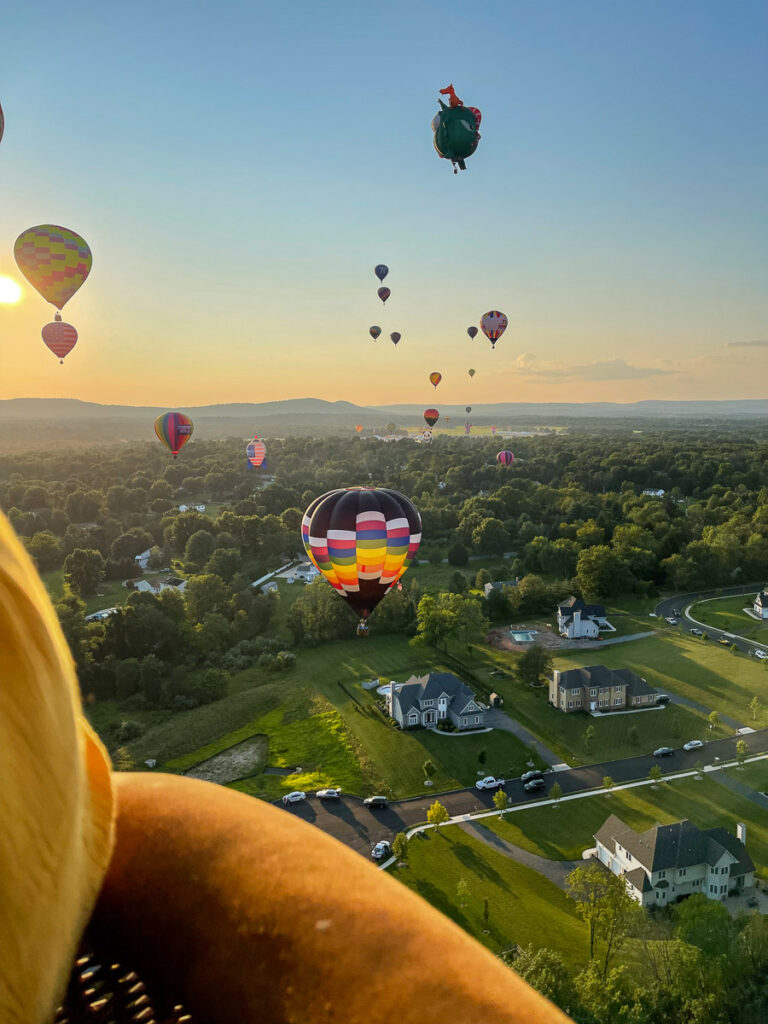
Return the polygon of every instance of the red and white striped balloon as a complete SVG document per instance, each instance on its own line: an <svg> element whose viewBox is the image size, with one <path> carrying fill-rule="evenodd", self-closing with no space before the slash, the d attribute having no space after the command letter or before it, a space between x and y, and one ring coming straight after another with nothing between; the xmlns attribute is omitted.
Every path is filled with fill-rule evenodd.
<svg viewBox="0 0 768 1024"><path fill-rule="evenodd" d="M77 342L78 336L76 329L71 325L58 319L44 326L42 330L42 337L45 344L59 359L62 364L65 356L73 349Z"/></svg>

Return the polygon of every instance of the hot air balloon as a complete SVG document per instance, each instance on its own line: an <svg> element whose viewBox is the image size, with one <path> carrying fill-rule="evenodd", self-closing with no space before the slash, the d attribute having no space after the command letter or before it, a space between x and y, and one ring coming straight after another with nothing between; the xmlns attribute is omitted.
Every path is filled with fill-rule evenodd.
<svg viewBox="0 0 768 1024"><path fill-rule="evenodd" d="M495 435L497 428L496 426L492 426L491 429L492 434Z"/></svg>
<svg viewBox="0 0 768 1024"><path fill-rule="evenodd" d="M76 329L71 325L62 321L59 313L56 313L54 321L44 326L42 330L42 337L45 344L59 359L62 364L67 354L73 349L77 342L78 336Z"/></svg>
<svg viewBox="0 0 768 1024"><path fill-rule="evenodd" d="M467 406L465 411L466 411L467 414L470 414L471 412L471 407Z"/></svg>
<svg viewBox="0 0 768 1024"><path fill-rule="evenodd" d="M255 435L253 440L248 443L246 449L246 455L249 464L255 468L259 468L264 461L266 454L266 445Z"/></svg>
<svg viewBox="0 0 768 1024"><path fill-rule="evenodd" d="M467 333L470 339L474 339L478 332L478 328L475 326L471 326L467 328Z"/></svg>
<svg viewBox="0 0 768 1024"><path fill-rule="evenodd" d="M483 332L490 341L494 349L496 342L506 329L508 324L508 319L506 315L499 311L493 310L484 314L481 319L481 327Z"/></svg>
<svg viewBox="0 0 768 1024"><path fill-rule="evenodd" d="M381 282L385 279L388 274L389 270L386 265L381 264L375 266L374 271L376 276Z"/></svg>
<svg viewBox="0 0 768 1024"><path fill-rule="evenodd" d="M369 333L374 340L376 341L381 334L381 327L374 325L369 328Z"/></svg>
<svg viewBox="0 0 768 1024"><path fill-rule="evenodd" d="M4 132L4 116L2 107L0 104L0 140L1 142Z"/></svg>
<svg viewBox="0 0 768 1024"><path fill-rule="evenodd" d="M67 302L78 290L87 278L92 267L92 255L89 247L82 237L69 229L55 225L47 224L33 227L23 232L17 239L14 246L14 255L18 266L24 276L45 299L61 310Z"/></svg>
<svg viewBox="0 0 768 1024"><path fill-rule="evenodd" d="M386 287L382 287L378 289L377 293L382 302L385 303L391 294L390 289Z"/></svg>
<svg viewBox="0 0 768 1024"><path fill-rule="evenodd" d="M171 452L175 460L179 451L189 439L193 431L192 421L185 414L178 412L170 412L161 415L156 420L154 426L157 437Z"/></svg>
<svg viewBox="0 0 768 1024"><path fill-rule="evenodd" d="M401 339L401 334L398 332L392 332L390 336L392 342L396 346Z"/></svg>
<svg viewBox="0 0 768 1024"><path fill-rule="evenodd" d="M310 559L330 584L364 622L374 610L379 602L404 574L415 557L421 538L421 520L418 512L408 498L390 489L370 487L357 487L330 491L316 499L307 508L302 521L302 541Z"/></svg>
<svg viewBox="0 0 768 1024"><path fill-rule="evenodd" d="M466 169L465 160L474 153L480 140L479 129L481 118L480 111L476 108L464 106L461 100L456 95L452 84L440 90L440 94L449 96L449 106L439 99L440 110L432 122L434 146L440 157L450 160L454 166L454 174L459 169Z"/></svg>
<svg viewBox="0 0 768 1024"><path fill-rule="evenodd" d="M430 408L424 411L424 418L429 427L433 427L439 418L439 411L433 408Z"/></svg>
<svg viewBox="0 0 768 1024"><path fill-rule="evenodd" d="M359 433L363 431L363 426L359 424L355 426L355 430Z"/></svg>
<svg viewBox="0 0 768 1024"><path fill-rule="evenodd" d="M511 451L503 450L498 453L496 457L497 461L503 466L507 466L511 465L514 461L514 455Z"/></svg>
<svg viewBox="0 0 768 1024"><path fill-rule="evenodd" d="M468 375L471 377L469 378L473 378L476 372L474 368L473 370L472 368L468 370Z"/></svg>
<svg viewBox="0 0 768 1024"><path fill-rule="evenodd" d="M442 374L435 371L429 374L429 379L433 386L436 388L442 379Z"/></svg>

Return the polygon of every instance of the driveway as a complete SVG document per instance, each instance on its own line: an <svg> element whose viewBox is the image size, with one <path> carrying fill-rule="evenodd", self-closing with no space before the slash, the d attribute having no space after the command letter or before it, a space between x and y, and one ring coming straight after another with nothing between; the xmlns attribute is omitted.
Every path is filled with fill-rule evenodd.
<svg viewBox="0 0 768 1024"><path fill-rule="evenodd" d="M478 839L486 845L541 874L560 888L566 890L566 877L575 868L582 865L584 861L554 861L529 852L505 840L478 821L460 823L460 828L469 835Z"/></svg>
<svg viewBox="0 0 768 1024"><path fill-rule="evenodd" d="M559 771L568 767L561 757L550 749L525 727L508 716L505 712L498 708L490 708L485 714L485 723L493 728L513 734L529 748L535 745L537 752L541 758L553 768Z"/></svg>

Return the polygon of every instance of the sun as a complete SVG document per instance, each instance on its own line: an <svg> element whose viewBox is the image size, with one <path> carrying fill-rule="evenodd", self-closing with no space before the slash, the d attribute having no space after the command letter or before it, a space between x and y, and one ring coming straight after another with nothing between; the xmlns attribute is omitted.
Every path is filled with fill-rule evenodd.
<svg viewBox="0 0 768 1024"><path fill-rule="evenodd" d="M0 304L16 304L20 299L22 294L20 286L12 279L6 276L0 276Z"/></svg>

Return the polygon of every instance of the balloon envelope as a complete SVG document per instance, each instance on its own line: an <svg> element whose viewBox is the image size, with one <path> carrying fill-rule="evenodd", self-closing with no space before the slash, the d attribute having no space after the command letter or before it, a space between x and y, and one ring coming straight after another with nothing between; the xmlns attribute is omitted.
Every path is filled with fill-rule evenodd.
<svg viewBox="0 0 768 1024"><path fill-rule="evenodd" d="M366 619L385 595L407 570L417 552L421 538L421 520L418 512L409 499L398 492L383 488L357 487L330 491L316 499L307 508L302 521L302 541L310 559L340 596L344 597L359 616Z"/></svg>
<svg viewBox="0 0 768 1024"><path fill-rule="evenodd" d="M78 336L76 329L71 325L60 320L57 320L46 325L42 329L42 337L45 344L59 359L61 363L69 352L73 349L77 342Z"/></svg>
<svg viewBox="0 0 768 1024"><path fill-rule="evenodd" d="M392 332L390 337L392 341L396 346L401 339L401 334L397 332Z"/></svg>
<svg viewBox="0 0 768 1024"><path fill-rule="evenodd" d="M470 378L474 377L474 376L476 372L474 369L469 369L468 372Z"/></svg>
<svg viewBox="0 0 768 1024"><path fill-rule="evenodd" d="M157 437L171 452L174 458L189 439L193 430L193 423L185 414L178 412L170 412L161 415L156 420L154 426Z"/></svg>
<svg viewBox="0 0 768 1024"><path fill-rule="evenodd" d="M55 225L47 224L33 227L23 232L17 239L14 246L14 254L18 267L29 282L46 300L61 309L78 290L87 278L92 267L92 255L89 247L82 237L69 229Z"/></svg>
<svg viewBox="0 0 768 1024"><path fill-rule="evenodd" d="M4 116L2 107L0 104L0 140L1 142L4 132Z"/></svg>
<svg viewBox="0 0 768 1024"><path fill-rule="evenodd" d="M504 332L508 324L508 317L503 313L495 309L484 314L481 320L481 327L483 332L495 348L495 343Z"/></svg>
<svg viewBox="0 0 768 1024"><path fill-rule="evenodd" d="M499 452L496 457L499 463L505 466L511 465L514 461L514 455L511 451L505 450Z"/></svg>
<svg viewBox="0 0 768 1024"><path fill-rule="evenodd" d="M381 334L381 327L374 325L369 328L369 333L374 340L376 341Z"/></svg>
<svg viewBox="0 0 768 1024"><path fill-rule="evenodd" d="M478 328L475 326L471 326L467 328L467 333L471 339L474 339L478 333Z"/></svg>
<svg viewBox="0 0 768 1024"><path fill-rule="evenodd" d="M378 289L377 293L382 302L385 303L389 297L391 293L390 289L386 287L382 287Z"/></svg>
<svg viewBox="0 0 768 1024"><path fill-rule="evenodd" d="M442 374L436 371L429 374L429 379L433 386L436 388L442 379Z"/></svg>
<svg viewBox="0 0 768 1024"><path fill-rule="evenodd" d="M471 407L467 406L465 411L466 411L467 414L471 413Z"/></svg>
<svg viewBox="0 0 768 1024"><path fill-rule="evenodd" d="M375 274L380 281L384 280L388 274L389 271L387 265L379 264L374 269Z"/></svg>
<svg viewBox="0 0 768 1024"><path fill-rule="evenodd" d="M264 461L266 454L266 445L255 435L253 440L248 443L246 449L246 455L249 463L255 468L260 467Z"/></svg>
<svg viewBox="0 0 768 1024"><path fill-rule="evenodd" d="M430 408L424 411L424 419L431 428L436 423L439 418L439 411L433 408Z"/></svg>
<svg viewBox="0 0 768 1024"><path fill-rule="evenodd" d="M359 424L355 426L356 433L357 432L362 432L363 428L363 426Z"/></svg>

